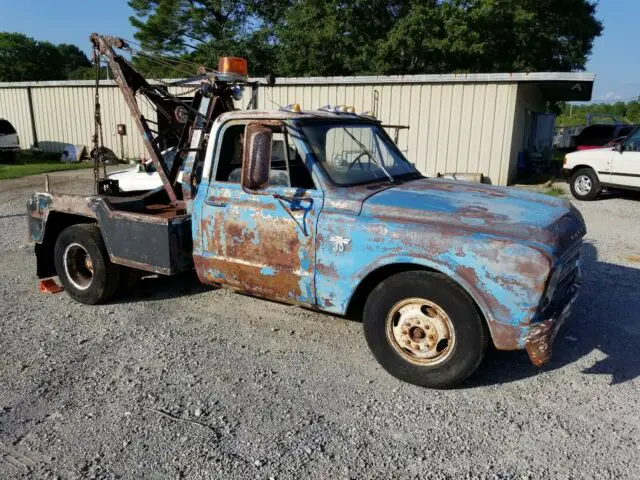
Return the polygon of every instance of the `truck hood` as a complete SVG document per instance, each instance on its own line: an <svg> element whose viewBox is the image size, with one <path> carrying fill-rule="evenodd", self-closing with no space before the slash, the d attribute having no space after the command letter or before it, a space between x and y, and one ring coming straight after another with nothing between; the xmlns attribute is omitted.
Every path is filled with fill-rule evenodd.
<svg viewBox="0 0 640 480"><path fill-rule="evenodd" d="M580 162L594 160L600 160L604 159L613 152L613 147L603 147L601 148L597 148L572 152L567 154L566 156L569 162Z"/></svg>
<svg viewBox="0 0 640 480"><path fill-rule="evenodd" d="M525 242L538 244L550 253L557 254L580 239L586 232L584 221L579 211L566 200L513 188L508 188L439 179L419 179L385 190L371 196L364 202L362 214L393 221L395 220L441 224L447 228L458 228L479 234L512 238Z"/></svg>

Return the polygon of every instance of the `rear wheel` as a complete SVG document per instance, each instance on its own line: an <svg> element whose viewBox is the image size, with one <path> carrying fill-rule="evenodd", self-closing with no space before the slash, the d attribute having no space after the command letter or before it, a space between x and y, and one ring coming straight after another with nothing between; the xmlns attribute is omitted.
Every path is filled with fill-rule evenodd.
<svg viewBox="0 0 640 480"><path fill-rule="evenodd" d="M598 196L601 191L600 183L594 171L589 168L584 168L575 172L572 176L570 182L570 187L572 194L576 199L584 201L594 200Z"/></svg>
<svg viewBox="0 0 640 480"><path fill-rule="evenodd" d="M404 381L421 386L435 388L450 388L459 384L474 372L483 359L488 343L488 332L473 302L461 288L445 276L437 273L418 271L397 274L381 282L368 297L364 311L364 331L367 342L377 360L388 373Z"/></svg>
<svg viewBox="0 0 640 480"><path fill-rule="evenodd" d="M100 304L111 298L118 288L120 281L120 267L111 262L98 227L90 224L81 224L68 227L60 234L56 242L54 256L56 271L61 282L70 297L79 302L87 304Z"/></svg>

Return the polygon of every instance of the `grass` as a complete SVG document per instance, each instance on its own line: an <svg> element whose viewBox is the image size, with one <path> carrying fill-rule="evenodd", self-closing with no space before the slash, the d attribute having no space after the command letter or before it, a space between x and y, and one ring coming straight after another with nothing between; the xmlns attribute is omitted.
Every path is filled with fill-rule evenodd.
<svg viewBox="0 0 640 480"><path fill-rule="evenodd" d="M560 197L565 195L565 191L562 188L558 187L550 187L546 189L544 193L548 195L556 197Z"/></svg>
<svg viewBox="0 0 640 480"><path fill-rule="evenodd" d="M26 151L21 153L15 163L8 164L4 163L0 164L0 180L12 179L27 176L57 171L78 170L76 169L90 168L93 164L87 162L68 164L60 162L60 158L59 154L42 153L35 153Z"/></svg>

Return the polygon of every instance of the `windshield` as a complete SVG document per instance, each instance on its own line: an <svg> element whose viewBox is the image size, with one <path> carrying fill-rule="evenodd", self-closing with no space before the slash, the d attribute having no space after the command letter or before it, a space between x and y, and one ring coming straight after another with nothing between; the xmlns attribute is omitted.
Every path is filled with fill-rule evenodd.
<svg viewBox="0 0 640 480"><path fill-rule="evenodd" d="M349 186L381 180L396 181L409 176L420 176L419 172L408 162L379 125L373 124L337 123L310 122L300 125L318 162L333 182L339 186Z"/></svg>

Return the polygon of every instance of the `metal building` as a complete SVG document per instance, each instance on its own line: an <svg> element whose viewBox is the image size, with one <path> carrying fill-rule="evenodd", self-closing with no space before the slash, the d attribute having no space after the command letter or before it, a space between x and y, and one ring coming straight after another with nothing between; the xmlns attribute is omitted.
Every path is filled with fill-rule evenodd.
<svg viewBox="0 0 640 480"><path fill-rule="evenodd" d="M353 105L358 112L374 111L409 159L426 175L451 172L481 172L495 184L508 185L516 180L519 160L528 157L534 160L549 154L553 133L553 117L545 113L549 101L590 101L595 75L588 73L541 73L471 74L397 76L278 78L275 86L261 88L256 96L259 109L273 109L292 103L299 103L303 109L314 109L327 105ZM93 132L94 81L65 81L61 82L34 82L0 83L0 117L9 119L18 131L23 147L37 146L44 151L61 151L63 145L69 143L90 145ZM101 96L105 144L120 155L120 145L115 126L121 122L127 125L128 134L124 139L124 157L136 158L145 151L125 103L113 81L102 81ZM246 99L237 106L246 106L251 91L245 91ZM150 107L142 104L143 114L151 115Z"/></svg>

